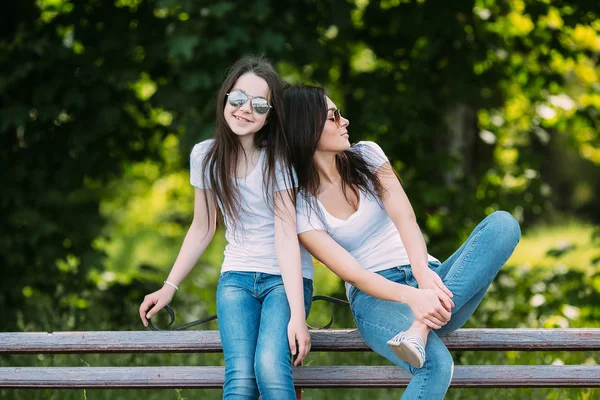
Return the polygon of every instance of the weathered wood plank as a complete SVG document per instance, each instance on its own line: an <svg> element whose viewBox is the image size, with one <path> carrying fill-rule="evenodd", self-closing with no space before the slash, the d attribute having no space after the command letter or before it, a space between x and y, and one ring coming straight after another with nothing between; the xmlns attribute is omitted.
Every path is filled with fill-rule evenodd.
<svg viewBox="0 0 600 400"><path fill-rule="evenodd" d="M38 367L12 368L0 368L0 387L5 388L193 388L221 388L224 380L224 367L56 367L42 368ZM513 388L522 387L600 387L600 366L503 366L456 366L451 386L459 388L480 387ZM406 387L411 375L396 366L333 366L311 367L294 367L294 374L296 385L303 388L348 388L371 387L385 388Z"/></svg>
<svg viewBox="0 0 600 400"><path fill-rule="evenodd" d="M218 331L190 331L168 332L130 331L105 331L103 332L60 332L48 333L42 332L20 333L14 332L0 333L0 354L63 353L125 353L148 352L187 352L210 353L222 351L220 337ZM548 351L559 350L600 350L600 328L579 328L575 329L462 329L441 337L450 350L512 350L529 351L544 350ZM333 330L321 331L315 330L311 332L312 338L312 351L370 351L356 330Z"/></svg>

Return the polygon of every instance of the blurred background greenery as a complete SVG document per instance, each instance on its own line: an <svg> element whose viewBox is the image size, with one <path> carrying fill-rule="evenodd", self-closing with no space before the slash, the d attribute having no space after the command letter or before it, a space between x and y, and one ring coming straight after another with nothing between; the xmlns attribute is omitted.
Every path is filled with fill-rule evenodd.
<svg viewBox="0 0 600 400"><path fill-rule="evenodd" d="M286 81L323 84L349 120L351 141L375 140L383 147L401 176L433 255L443 260L458 247L478 221L496 209L509 210L521 223L524 237L468 327L600 327L600 299L600 3L596 0L437 0L210 1L204 0L26 0L5 3L0 25L0 165L3 179L0 201L0 331L142 330L137 311L142 296L160 287L175 258L192 215L193 191L189 183L188 158L192 145L212 135L216 92L230 65L243 54L265 53ZM225 241L221 231L173 301L180 323L215 313L215 288ZM222 355L41 355L0 357L0 365L222 365ZM2 399L164 399L220 398L220 390L96 391L0 390ZM599 353L454 352L456 364L522 364L599 363ZM599 389L451 390L447 398L600 399ZM400 398L401 390L328 390L306 390L305 399ZM307 364L390 364L375 354L312 354ZM308 322L319 326L334 314L336 327L354 327L349 310L316 303ZM318 264L314 293L344 297L342 282ZM215 322L202 329L217 329Z"/></svg>

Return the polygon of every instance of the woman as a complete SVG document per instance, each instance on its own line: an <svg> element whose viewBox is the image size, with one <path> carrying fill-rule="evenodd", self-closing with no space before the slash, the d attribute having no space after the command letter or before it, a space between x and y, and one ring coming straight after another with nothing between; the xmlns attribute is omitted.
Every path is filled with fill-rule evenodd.
<svg viewBox="0 0 600 400"><path fill-rule="evenodd" d="M310 350L310 338L305 321L310 308L313 270L311 256L300 248L296 233L294 175L287 161L289 150L283 132L282 84L271 64L261 58L245 57L233 66L218 93L215 137L197 144L192 151L190 180L195 189L194 217L172 269L162 288L146 297L140 307L140 316L144 324L171 300L175 292L208 246L215 232L217 204L223 216L228 240L217 290L217 312L225 362L224 399L267 399L295 399L289 352L296 356L294 364L299 364Z"/></svg>
<svg viewBox="0 0 600 400"><path fill-rule="evenodd" d="M506 212L494 212L478 225L464 244L444 264L429 255L410 203L386 156L378 145L372 142L360 142L354 146L349 145L348 123L321 87L296 86L285 90L286 133L289 139L300 190L297 203L297 224L300 241L310 253L346 281L347 294L355 321L363 339L372 349L414 375L402 398L409 399L443 399L451 380L453 368L452 356L437 335L460 328L473 313L498 271L509 257L520 238L520 229L515 219Z"/></svg>

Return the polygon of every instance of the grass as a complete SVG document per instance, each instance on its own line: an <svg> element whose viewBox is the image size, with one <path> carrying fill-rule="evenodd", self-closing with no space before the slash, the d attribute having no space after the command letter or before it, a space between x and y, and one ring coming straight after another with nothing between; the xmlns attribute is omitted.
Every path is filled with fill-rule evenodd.
<svg viewBox="0 0 600 400"><path fill-rule="evenodd" d="M554 226L542 225L531 228L522 238L511 258L507 261L507 265L531 267L551 267L562 266L572 269L598 269L598 266L592 266L591 259L600 256L600 245L592 243L591 237L595 228L593 225L578 221L570 220ZM559 258L548 254L549 250L562 253Z"/></svg>

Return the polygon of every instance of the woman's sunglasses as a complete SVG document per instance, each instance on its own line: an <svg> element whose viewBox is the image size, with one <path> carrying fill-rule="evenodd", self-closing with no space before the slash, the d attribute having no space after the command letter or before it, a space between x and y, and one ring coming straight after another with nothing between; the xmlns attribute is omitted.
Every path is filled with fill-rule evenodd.
<svg viewBox="0 0 600 400"><path fill-rule="evenodd" d="M327 118L332 121L336 124L337 127L341 127L341 113L339 109L330 109L333 113L333 118Z"/></svg>
<svg viewBox="0 0 600 400"><path fill-rule="evenodd" d="M255 112L262 115L267 113L272 107L265 98L261 97L256 97L250 96L241 91L236 90L227 94L229 104L234 107L240 107L246 103L249 99L251 101L251 105Z"/></svg>

